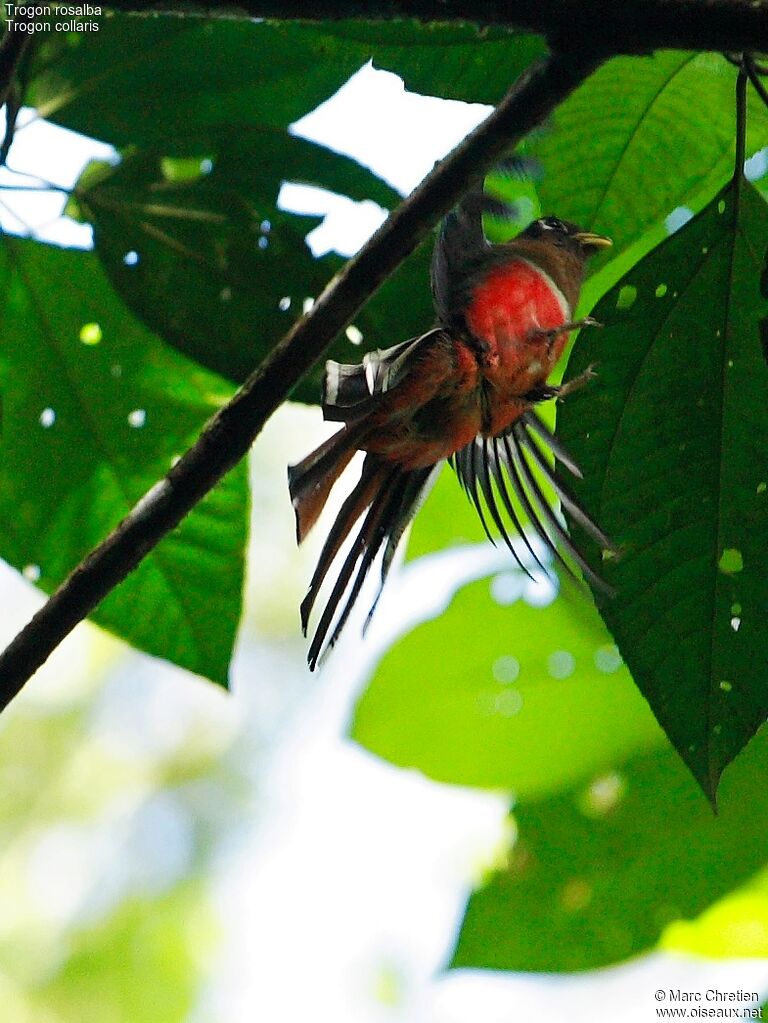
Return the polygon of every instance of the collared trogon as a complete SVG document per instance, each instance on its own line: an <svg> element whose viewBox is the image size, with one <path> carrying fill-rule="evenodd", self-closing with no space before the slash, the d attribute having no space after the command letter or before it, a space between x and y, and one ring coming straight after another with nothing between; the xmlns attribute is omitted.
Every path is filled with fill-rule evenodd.
<svg viewBox="0 0 768 1023"><path fill-rule="evenodd" d="M509 539L495 494L536 564L544 569L522 526L506 486L509 481L534 530L564 565L557 549L558 542L596 585L602 583L571 541L543 493L534 468L547 479L564 505L603 548L611 543L572 498L555 475L540 445L541 440L572 473L580 474L576 465L532 410L537 402L563 394L565 389L547 385L547 378L564 349L569 331L590 321L572 322L588 256L611 241L553 216L538 219L509 243L489 244L482 229L482 212L499 212L500 204L479 193L471 193L443 222L432 258L432 289L438 324L427 333L386 350L368 353L359 366L327 362L323 402L325 419L344 423L340 430L297 465L289 467L289 483L300 543L315 523L335 483L358 449L366 453L360 479L343 505L325 543L300 612L304 631L323 581L358 519L365 517L340 570L318 624L307 657L314 669L332 625L326 649L335 645L374 559L384 547L380 581L383 586L399 541L444 460L450 460L487 529L480 495L510 550L527 572ZM348 589L347 599L334 624L334 617Z"/></svg>

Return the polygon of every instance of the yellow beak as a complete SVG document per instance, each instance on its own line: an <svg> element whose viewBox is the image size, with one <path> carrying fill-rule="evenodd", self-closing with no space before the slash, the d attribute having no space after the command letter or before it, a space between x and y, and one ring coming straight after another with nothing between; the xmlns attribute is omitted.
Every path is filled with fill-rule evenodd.
<svg viewBox="0 0 768 1023"><path fill-rule="evenodd" d="M585 247L597 249L611 247L612 243L610 238L592 232L585 231L575 234L573 237Z"/></svg>

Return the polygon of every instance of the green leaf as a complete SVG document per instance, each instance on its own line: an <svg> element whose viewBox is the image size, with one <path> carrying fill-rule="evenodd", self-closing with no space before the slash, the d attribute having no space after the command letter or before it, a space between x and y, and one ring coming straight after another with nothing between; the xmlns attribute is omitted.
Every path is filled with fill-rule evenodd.
<svg viewBox="0 0 768 1023"><path fill-rule="evenodd" d="M351 21L327 24L323 29L348 46L358 46L363 60L371 58L375 67L391 71L401 76L407 89L420 93L477 103L496 104L518 75L546 50L542 37L498 27L483 27L398 20L388 23Z"/></svg>
<svg viewBox="0 0 768 1023"><path fill-rule="evenodd" d="M723 782L719 815L715 818L680 762L668 749L639 757L620 770L605 774L542 803L520 806L514 814L517 836L505 866L494 871L470 899L450 966L527 971L567 971L596 969L651 949L671 921L695 917L718 899L749 879L765 863L764 838L768 824L768 744L763 737L752 745Z"/></svg>
<svg viewBox="0 0 768 1023"><path fill-rule="evenodd" d="M50 592L97 542L101 541L193 441L207 418L231 395L230 385L170 352L128 315L107 284L95 256L5 237L0 250L0 280L4 308L0 332L0 392L3 396L3 428L0 434L0 555ZM246 474L243 466L228 476L98 608L92 617L135 646L224 683L240 613L247 520Z"/></svg>
<svg viewBox="0 0 768 1023"><path fill-rule="evenodd" d="M768 592L764 567L768 529L768 475L764 463L768 440L765 399L768 388L768 369L761 353L759 325L768 303L760 288L768 229L768 206L746 182L738 192L727 187L703 212L642 261L597 306L593 315L607 326L580 339L568 368L575 375L592 362L599 364L599 381L565 403L558 422L561 438L582 467L585 478L573 489L592 515L620 546L621 557L603 564L604 575L618 591L615 599L602 601L602 613L634 677L664 729L711 799L721 773L767 717L768 699L762 667L768 650Z"/></svg>
<svg viewBox="0 0 768 1023"><path fill-rule="evenodd" d="M196 157L168 158L161 149L130 154L106 178L87 169L75 191L78 205L94 223L94 244L113 284L132 310L165 340L206 367L239 382L252 372L301 312L304 299L319 294L339 263L333 258L314 260L303 238L318 221L285 213L277 208L278 191L284 178L343 191L353 199L369 198L392 205L398 194L355 162L316 145L274 129L263 128L223 134L204 151L198 145ZM321 368L301 382L293 397L309 401L319 400ZM353 349L347 338L341 338L332 354L348 359ZM195 142L189 141L185 152L195 154ZM185 151L177 138L176 152Z"/></svg>
<svg viewBox="0 0 768 1023"><path fill-rule="evenodd" d="M493 103L544 48L541 38L504 30L400 21L387 25L359 22L331 22L319 25L227 19L138 18L113 13L93 36L58 35L47 38L36 54L25 100L48 119L122 147L128 144L168 144L177 136L188 136L190 124L201 132L224 125L243 127L260 123L285 128L332 95L367 60L403 76L408 88L450 98Z"/></svg>
<svg viewBox="0 0 768 1023"><path fill-rule="evenodd" d="M530 798L551 792L613 764L618 759L661 742L661 735L644 701L640 698L587 597L572 587L547 607L534 607L520 599L508 606L503 589L525 582L518 570L510 568L494 581L486 579L462 588L445 613L413 630L388 651L356 708L351 736L372 751L398 765L418 769L436 780L496 789L507 789Z"/></svg>
<svg viewBox="0 0 768 1023"><path fill-rule="evenodd" d="M552 123L525 150L542 163L545 174L537 189L544 210L611 236L615 245L608 257L614 258L652 227L657 228L650 245L665 237L664 220L678 205L699 209L729 177L733 165L735 126L735 69L719 55L663 51L647 57L619 57L609 61L556 110ZM758 100L752 99L749 153L765 145L766 115Z"/></svg>
<svg viewBox="0 0 768 1023"><path fill-rule="evenodd" d="M169 17L134 17L116 14L100 20L98 33L89 35L59 34L48 36L36 53L24 102L36 107L41 117L122 148L130 144L172 147L176 138L188 139L191 128L202 138L228 124L234 128L261 125L284 128L333 94L364 61L358 49L344 45L318 29L291 23Z"/></svg>
<svg viewBox="0 0 768 1023"><path fill-rule="evenodd" d="M217 926L214 913L207 900L203 883L196 879L151 898L143 894L127 899L105 919L96 913L88 915L85 922L72 933L67 933L67 955L42 977L30 981L29 1013L43 1019L94 1018L113 1021L130 1020L134 1023L166 1023L184 1020L194 1011L200 979L198 959L194 951Z"/></svg>
<svg viewBox="0 0 768 1023"><path fill-rule="evenodd" d="M288 124L320 103L375 52L379 64L402 71L413 86L446 86L449 94L495 97L541 48L541 41L500 31L479 33L473 27L425 26L410 22L375 27L354 22L320 26L214 22L206 25L173 19L128 19L115 15L84 48L78 40L47 40L38 57L26 99L49 119L131 149L121 165L105 175L104 165L86 169L67 212L94 222L96 248L116 289L140 318L167 341L207 367L239 382L256 367L301 311L304 299L317 295L341 265L335 257L312 260L303 238L314 222L276 209L277 194L283 180L314 184L358 200L369 199L391 208L399 196L356 162L287 134ZM434 318L428 286L429 247L425 245L376 297L354 325L364 334L358 350L342 335L329 355L342 361L357 360L365 350L388 346L427 328ZM300 383L292 397L307 401L318 401L322 368ZM489 87L489 68L501 68ZM128 36L132 60L124 60Z"/></svg>

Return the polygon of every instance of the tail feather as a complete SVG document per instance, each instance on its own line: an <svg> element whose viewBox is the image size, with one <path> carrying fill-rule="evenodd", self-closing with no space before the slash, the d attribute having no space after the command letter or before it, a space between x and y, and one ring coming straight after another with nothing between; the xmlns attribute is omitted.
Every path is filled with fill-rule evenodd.
<svg viewBox="0 0 768 1023"><path fill-rule="evenodd" d="M526 509L532 524L542 538L550 547L555 558L572 577L573 572L560 553L558 547L558 541L593 585L607 593L612 592L603 579L597 575L572 541L558 519L542 490L525 456L525 451L530 449L521 440L519 432L512 430L513 449L510 453L513 470L511 475L519 496L525 500ZM527 497L524 498L526 487L533 495L540 510L541 519L536 513ZM552 534L557 538L553 543ZM546 526L541 523L543 517Z"/></svg>
<svg viewBox="0 0 768 1023"><path fill-rule="evenodd" d="M317 520L327 500L333 486L352 459L366 426L360 423L342 429L327 440L300 462L288 468L289 490L296 517L297 542L301 543Z"/></svg>
<svg viewBox="0 0 768 1023"><path fill-rule="evenodd" d="M366 457L360 479L342 506L324 544L307 592L300 609L302 628L306 636L309 617L319 590L336 556L355 524L372 502L377 492L382 485L382 480L388 469L370 455Z"/></svg>
<svg viewBox="0 0 768 1023"><path fill-rule="evenodd" d="M562 548L592 584L607 593L613 592L592 568L572 540L547 499L538 480L537 472L551 485L562 505L589 536L602 548L612 548L611 541L582 508L550 465L537 437L545 441L555 455L577 476L582 474L567 452L535 414L527 413L505 432L491 438L479 436L454 455L451 460L461 483L477 510L486 533L493 540L484 515L484 505L499 532L523 571L530 575L508 535L497 496L536 565L547 575L548 570L530 542L507 488L509 483L534 532L564 570L573 575L573 570L557 548Z"/></svg>
<svg viewBox="0 0 768 1023"><path fill-rule="evenodd" d="M384 547L379 588L365 623L366 629L374 612L393 561L395 552L429 485L436 475L437 465L408 471L369 455L364 464L361 479L342 508L322 552L306 598L302 605L302 622L305 628L320 587L346 538L367 507L367 514L342 564L313 636L308 655L311 670L336 643L360 594L363 585L378 554ZM346 600L334 623L345 596Z"/></svg>
<svg viewBox="0 0 768 1023"><path fill-rule="evenodd" d="M376 596L366 618L362 631L365 633L376 610L397 549L405 531L421 506L439 471L440 464L423 469L415 470L408 474L400 503L392 518L393 524L389 531L382 561L379 586Z"/></svg>
<svg viewBox="0 0 768 1023"><path fill-rule="evenodd" d="M335 645L346 623L372 565L387 536L395 509L399 506L408 478L401 473L393 473L387 483L386 490L382 491L372 506L369 515L372 519L370 529L362 555L359 559L357 573L351 587L344 607L336 623L326 646L326 651L330 651Z"/></svg>
<svg viewBox="0 0 768 1023"><path fill-rule="evenodd" d="M395 467L390 471L371 504L361 527L344 561L315 631L308 654L308 660L311 671L316 666L333 619L356 568L360 562L358 576L343 612L335 628L328 648L335 643L349 613L372 561L379 549L385 533L380 527L392 498L392 487L401 471Z"/></svg>
<svg viewBox="0 0 768 1023"><path fill-rule="evenodd" d="M499 450L499 437L493 436L494 457L491 461L491 466L499 493L507 513L510 517L517 533L521 538L532 559L546 576L547 571L529 540L515 509L507 488L504 474L502 470L503 460ZM525 572L531 578L531 573L523 566ZM519 559L513 549L519 564L520 559Z"/></svg>
<svg viewBox="0 0 768 1023"><path fill-rule="evenodd" d="M552 468L530 432L524 435L521 430L520 439L526 449L532 456L541 473L555 491L561 503L584 530L600 546L604 549L615 550L613 542L585 512L560 478L556 476Z"/></svg>

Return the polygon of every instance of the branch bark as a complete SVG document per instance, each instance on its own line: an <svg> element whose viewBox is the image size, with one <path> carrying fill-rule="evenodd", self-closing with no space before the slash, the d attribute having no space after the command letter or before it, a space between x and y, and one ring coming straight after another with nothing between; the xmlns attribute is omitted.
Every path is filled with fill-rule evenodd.
<svg viewBox="0 0 768 1023"><path fill-rule="evenodd" d="M642 53L657 48L745 51L768 51L768 0L361 0L234 0L204 3L200 0L110 0L108 8L133 13L156 13L314 21L350 19L378 21L408 18L424 21L455 22L520 29L546 35L553 49L614 53Z"/></svg>
<svg viewBox="0 0 768 1023"><path fill-rule="evenodd" d="M384 281L428 233L442 215L517 142L542 120L599 66L601 59L585 54L553 55L537 62L517 82L490 116L431 172L321 294L310 312L297 322L264 363L206 426L197 441L159 484L150 490L112 534L80 564L0 656L0 710L6 706L70 631L150 552L244 455L270 415L283 403L295 383L320 359L331 342Z"/></svg>
<svg viewBox="0 0 768 1023"><path fill-rule="evenodd" d="M26 7L20 14L8 20L6 24L5 34L0 45L0 108L5 103L12 89L18 67L35 33L23 30L33 23L34 19Z"/></svg>

